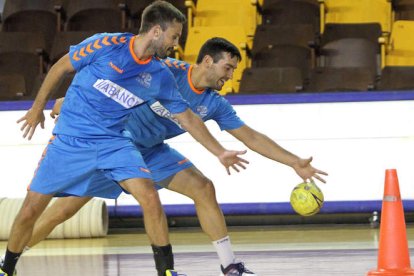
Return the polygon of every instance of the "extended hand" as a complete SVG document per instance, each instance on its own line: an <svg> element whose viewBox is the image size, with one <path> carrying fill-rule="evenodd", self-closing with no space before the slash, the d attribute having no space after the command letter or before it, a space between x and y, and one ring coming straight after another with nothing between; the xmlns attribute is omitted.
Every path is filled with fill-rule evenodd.
<svg viewBox="0 0 414 276"><path fill-rule="evenodd" d="M42 129L44 129L44 125L45 117L43 113L43 110L37 110L30 109L23 117L18 120L17 119L17 123L23 122L23 124L20 129L23 133L23 138L29 137L28 138L30 141L32 137L39 123L40 123Z"/></svg>
<svg viewBox="0 0 414 276"><path fill-rule="evenodd" d="M298 175L305 181L313 181L313 177L324 183L326 183L326 181L320 176L323 175L327 176L328 174L325 172L312 167L311 163L313 158L311 157L307 159L301 159L301 158L292 166Z"/></svg>
<svg viewBox="0 0 414 276"><path fill-rule="evenodd" d="M225 150L222 154L218 156L218 157L220 161L225 167L229 176L231 174L230 167L234 169L235 171L240 172L239 167L245 169L246 169L245 165L243 164L249 164L249 162L248 161L244 159L239 157L239 155L243 155L247 152L246 150L242 151L239 151Z"/></svg>

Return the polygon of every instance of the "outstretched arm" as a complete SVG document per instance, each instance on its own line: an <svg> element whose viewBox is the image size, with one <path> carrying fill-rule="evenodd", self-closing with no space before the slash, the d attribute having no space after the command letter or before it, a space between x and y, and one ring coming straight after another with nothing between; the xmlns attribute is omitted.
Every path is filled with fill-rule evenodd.
<svg viewBox="0 0 414 276"><path fill-rule="evenodd" d="M43 111L47 102L50 97L54 87L58 85L63 76L68 73L75 71L70 61L69 55L68 54L64 56L52 66L45 79L34 101L32 106L24 116L17 121L17 123L23 122L21 129L24 138L28 137L30 141L32 137L39 123L43 129L44 125L45 117Z"/></svg>
<svg viewBox="0 0 414 276"><path fill-rule="evenodd" d="M327 182L320 176L328 174L311 166L312 157L305 159L300 158L286 150L265 135L253 129L246 125L242 126L242 127L228 131L229 133L242 142L249 148L254 151L268 158L286 165L292 167L299 176L305 181L315 178L324 183Z"/></svg>
<svg viewBox="0 0 414 276"><path fill-rule="evenodd" d="M245 165L249 162L241 158L238 156L246 153L246 151L234 151L226 150L210 133L202 120L189 109L187 110L174 116L179 122L182 127L186 130L201 144L208 150L215 155L226 168L228 174L230 174L230 167L239 173L239 167L245 169Z"/></svg>

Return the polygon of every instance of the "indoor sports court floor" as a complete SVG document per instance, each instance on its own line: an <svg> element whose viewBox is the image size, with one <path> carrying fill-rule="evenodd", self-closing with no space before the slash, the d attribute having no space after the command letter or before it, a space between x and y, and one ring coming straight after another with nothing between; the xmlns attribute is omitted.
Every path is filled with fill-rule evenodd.
<svg viewBox="0 0 414 276"><path fill-rule="evenodd" d="M238 257L245 262L250 269L262 276L286 276L303 275L310 276L351 275L360 276L377 266L377 251L379 235L379 229L371 229L368 224L364 225L328 225L246 227L236 228L230 228L230 234ZM132 233L112 233L105 238L89 239L46 240L31 250L22 258L18 266L18 275L43 276L72 275L105 276L130 276L134 275L155 276L152 257L145 234L141 231ZM212 246L205 235L197 229L172 229L171 238L176 254L176 268L186 273L190 276L212 276L219 275L218 261ZM414 248L414 225L408 225L407 232L409 247ZM5 249L6 242L0 242L0 248ZM414 249L411 249L410 255L414 257Z"/></svg>

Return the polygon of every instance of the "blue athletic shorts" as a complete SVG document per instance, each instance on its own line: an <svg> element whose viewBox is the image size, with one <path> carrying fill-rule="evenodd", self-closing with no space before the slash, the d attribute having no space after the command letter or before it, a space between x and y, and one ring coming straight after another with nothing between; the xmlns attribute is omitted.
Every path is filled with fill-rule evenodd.
<svg viewBox="0 0 414 276"><path fill-rule="evenodd" d="M144 160L152 174L153 180L159 189L168 185L174 175L181 171L185 169L193 166L193 164L185 157L167 144L163 143L155 146L148 149L140 149L142 155Z"/></svg>
<svg viewBox="0 0 414 276"><path fill-rule="evenodd" d="M122 191L122 189L117 182L132 178L152 178L151 174L146 165L141 155L134 145L128 139L113 139L104 141L83 139L62 135L57 135L52 138L42 155L41 159L30 184L28 190L44 194L52 194L56 196L65 196L69 195L80 196L91 196L109 198L117 198Z"/></svg>
<svg viewBox="0 0 414 276"><path fill-rule="evenodd" d="M158 189L166 188L176 173L177 173L194 165L191 162L177 151L166 144L160 144L150 148L141 149L143 158L150 172L155 183L155 188ZM109 177L105 176L105 171L100 171L93 176L90 180L88 187L89 194L96 194L96 190L100 191L105 190L112 193L112 198L119 196L122 191L128 194L128 192L116 185L120 189L113 189L114 181Z"/></svg>

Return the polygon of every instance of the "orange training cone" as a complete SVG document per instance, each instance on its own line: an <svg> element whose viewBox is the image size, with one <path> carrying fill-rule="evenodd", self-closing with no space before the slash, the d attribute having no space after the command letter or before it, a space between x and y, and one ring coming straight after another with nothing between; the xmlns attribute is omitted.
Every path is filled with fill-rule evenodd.
<svg viewBox="0 0 414 276"><path fill-rule="evenodd" d="M377 270L369 271L366 275L398 276L409 275L414 275L414 270L411 269L405 221L403 208L400 193L397 173L395 169L386 170L384 193L382 207L380 233L378 256L378 265Z"/></svg>

